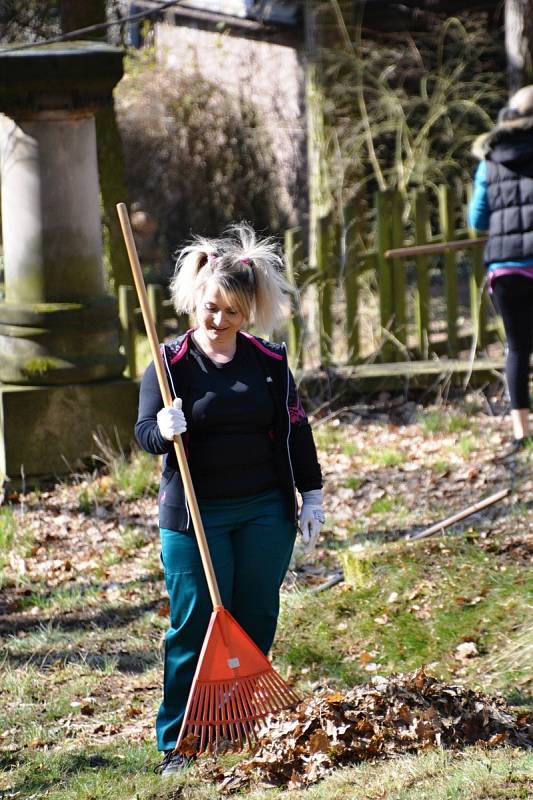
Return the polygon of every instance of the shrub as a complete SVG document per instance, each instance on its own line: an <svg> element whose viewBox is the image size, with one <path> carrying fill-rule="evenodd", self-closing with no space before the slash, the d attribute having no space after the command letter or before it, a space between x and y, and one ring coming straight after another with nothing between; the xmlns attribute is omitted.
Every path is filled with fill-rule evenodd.
<svg viewBox="0 0 533 800"><path fill-rule="evenodd" d="M230 95L224 89L196 75L188 76L166 70L153 68L137 70L125 76L117 92L116 102L119 125L123 141L128 186L131 200L136 202L158 222L158 244L163 254L169 255L193 234L209 235L218 234L232 220L248 219L257 229L278 230L282 225L285 217L276 176L276 163L271 144L255 108L244 99Z"/></svg>

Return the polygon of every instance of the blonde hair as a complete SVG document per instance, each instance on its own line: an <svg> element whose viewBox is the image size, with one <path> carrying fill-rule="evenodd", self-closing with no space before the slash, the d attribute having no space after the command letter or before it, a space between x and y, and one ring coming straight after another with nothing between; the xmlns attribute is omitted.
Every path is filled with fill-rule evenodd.
<svg viewBox="0 0 533 800"><path fill-rule="evenodd" d="M235 304L244 317L263 332L269 334L282 323L289 310L289 295L295 291L283 275L284 263L273 238L258 239L250 225L243 223L230 226L222 237L214 239L196 237L191 244L183 248L179 253L174 276L170 285L174 305L177 313L195 313L199 296L208 281L213 277L224 296Z"/></svg>

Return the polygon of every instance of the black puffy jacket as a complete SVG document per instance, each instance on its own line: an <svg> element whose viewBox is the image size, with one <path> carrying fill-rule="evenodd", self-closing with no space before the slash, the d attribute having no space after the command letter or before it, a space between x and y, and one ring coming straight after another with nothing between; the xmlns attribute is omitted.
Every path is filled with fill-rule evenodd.
<svg viewBox="0 0 533 800"><path fill-rule="evenodd" d="M486 154L487 170L488 198L490 209L489 237L485 251L485 262L490 263L529 259L533 258L533 128L498 129L490 139Z"/></svg>

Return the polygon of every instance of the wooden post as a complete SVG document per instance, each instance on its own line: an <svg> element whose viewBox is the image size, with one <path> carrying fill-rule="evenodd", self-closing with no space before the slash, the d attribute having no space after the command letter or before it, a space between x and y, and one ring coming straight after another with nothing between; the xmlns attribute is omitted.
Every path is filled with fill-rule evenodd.
<svg viewBox="0 0 533 800"><path fill-rule="evenodd" d="M305 99L307 138L307 163L309 210L309 247L310 267L315 268L318 264L320 245L319 241L318 220L332 211L332 197L329 178L328 145L329 140L326 113L326 92L324 84L324 70L321 58L322 23L324 15L328 16L328 6L320 0L303 0L303 22L305 42Z"/></svg>
<svg viewBox="0 0 533 800"><path fill-rule="evenodd" d="M132 379L137 378L136 347L136 323L135 318L136 298L135 289L131 286L121 285L118 292L119 314L119 318L121 329L121 342L124 348L127 361L126 371L128 376Z"/></svg>
<svg viewBox="0 0 533 800"><path fill-rule="evenodd" d="M360 354L360 333L358 312L359 308L359 279L357 271L357 253L360 245L361 225L361 197L356 197L346 205L344 210L345 242L344 287L346 310L347 364L357 364Z"/></svg>
<svg viewBox="0 0 533 800"><path fill-rule="evenodd" d="M158 284L149 284L147 288L148 301L151 314L154 321L155 327L159 341L161 342L164 338L164 326L163 303L163 288Z"/></svg>
<svg viewBox="0 0 533 800"><path fill-rule="evenodd" d="M302 315L300 305L298 268L303 256L303 240L301 228L295 227L285 231L284 242L284 253L287 278L290 284L294 287L296 294L292 301L292 313L288 325L288 353L291 367L295 368L304 366L303 333Z"/></svg>
<svg viewBox="0 0 533 800"><path fill-rule="evenodd" d="M488 342L487 327L487 296L485 292L486 270L484 262L484 254L483 247L479 246L471 250L470 294L471 314L473 331L477 344L477 350L483 350L486 346Z"/></svg>
<svg viewBox="0 0 533 800"><path fill-rule="evenodd" d="M332 268L333 252L332 242L333 234L333 227L330 214L317 219L316 230L316 249L318 280L318 300L319 342L321 363L327 365L331 363L332 355L333 321L332 312L333 286Z"/></svg>
<svg viewBox="0 0 533 800"><path fill-rule="evenodd" d="M449 357L456 357L458 350L457 318L458 312L456 260L454 251L447 251L444 255L444 271L448 349ZM455 238L455 204L451 188L447 185L441 185L438 190L440 227L444 241L449 241Z"/></svg>
<svg viewBox="0 0 533 800"><path fill-rule="evenodd" d="M476 342L476 350L483 350L488 343L487 318L487 297L485 292L486 270L484 262L484 246L478 246L470 249L470 261L471 267L469 276L471 317L473 334ZM471 183L467 188L467 204L470 203L473 187ZM469 229L469 240L477 239L475 229Z"/></svg>
<svg viewBox="0 0 533 800"><path fill-rule="evenodd" d="M427 358L430 348L430 301L428 261L428 256L421 255L416 257L416 264L417 282L414 295L415 305L415 321L419 354L421 358ZM415 233L415 241L420 245L425 244L430 236L430 226L428 202L426 193L419 190L414 193L413 202Z"/></svg>
<svg viewBox="0 0 533 800"><path fill-rule="evenodd" d="M391 261L393 297L394 317L394 334L397 340L406 347L407 343L406 294L406 270L404 260L398 258ZM396 190L391 193L391 235L393 247L401 247L404 239L403 228L403 198L400 192ZM406 357L396 350L396 360L402 360Z"/></svg>
<svg viewBox="0 0 533 800"><path fill-rule="evenodd" d="M377 245L377 274L380 314L380 322L382 330L394 330L394 307L392 265L384 253L392 247L391 208L391 195L389 191L375 193L375 200L377 223L376 239ZM386 334L382 334L381 360L386 362L394 360L395 350L391 340L387 338Z"/></svg>

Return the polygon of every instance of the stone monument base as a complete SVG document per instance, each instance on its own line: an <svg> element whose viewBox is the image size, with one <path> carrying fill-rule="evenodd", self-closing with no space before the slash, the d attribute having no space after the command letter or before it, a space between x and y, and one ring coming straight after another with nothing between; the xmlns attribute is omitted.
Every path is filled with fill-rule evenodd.
<svg viewBox="0 0 533 800"><path fill-rule="evenodd" d="M5 483L15 489L22 484L35 485L44 480L65 475L80 468L92 455L99 455L94 434L104 437L118 449L118 444L126 451L133 439L133 430L137 413L139 386L134 381L121 378L102 382L56 386L22 386L10 384L0 384L0 486Z"/></svg>

